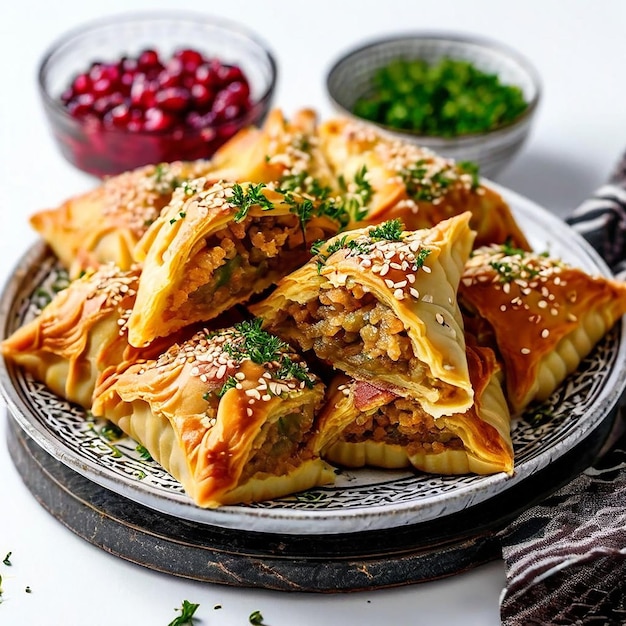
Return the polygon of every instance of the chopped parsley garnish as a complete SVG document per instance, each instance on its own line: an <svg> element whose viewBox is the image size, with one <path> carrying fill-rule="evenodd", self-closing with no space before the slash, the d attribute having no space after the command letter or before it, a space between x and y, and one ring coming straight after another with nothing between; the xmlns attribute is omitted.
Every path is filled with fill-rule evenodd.
<svg viewBox="0 0 626 626"><path fill-rule="evenodd" d="M256 610L251 613L249 617L249 623L255 626L260 626L264 624L263 617L260 611Z"/></svg>
<svg viewBox="0 0 626 626"><path fill-rule="evenodd" d="M186 180L185 179L180 186L182 188L184 195L190 196L193 195L198 192L197 186L190 181Z"/></svg>
<svg viewBox="0 0 626 626"><path fill-rule="evenodd" d="M312 387L314 382L310 376L306 367L300 363L293 361L285 351L290 349L289 345L276 336L269 333L261 328L262 319L256 318L238 323L234 326L235 334L234 341L224 344L224 350L234 359L240 361L248 359L258 364L277 363L276 378L283 379L294 378ZM219 392L225 393L224 387L230 384L228 380Z"/></svg>
<svg viewBox="0 0 626 626"><path fill-rule="evenodd" d="M260 206L262 210L270 210L274 209L274 204L266 198L262 191L267 186L263 183L255 184L249 184L245 190L240 184L236 183L232 187L233 195L229 200L231 204L238 208L233 220L238 223L243 221L247 216L250 209L254 206Z"/></svg>
<svg viewBox="0 0 626 626"><path fill-rule="evenodd" d="M143 445L139 444L135 447L136 452L138 452L141 458L145 460L152 460L152 457L149 451Z"/></svg>
<svg viewBox="0 0 626 626"><path fill-rule="evenodd" d="M471 189L476 190L480 186L479 167L477 163L470 161L461 161L456 164L461 173L470 175L471 179Z"/></svg>
<svg viewBox="0 0 626 626"><path fill-rule="evenodd" d="M376 240L401 241L403 230L403 222L398 218L387 221L371 229L368 234L371 239Z"/></svg>
<svg viewBox="0 0 626 626"><path fill-rule="evenodd" d="M493 260L489 262L489 266L494 269L499 276L501 282L505 283L509 283L519 279L527 279L536 277L541 271L529 263L524 262L527 252L521 249L512 247L509 243L501 245L502 252L505 256L500 260Z"/></svg>
<svg viewBox="0 0 626 626"><path fill-rule="evenodd" d="M12 554L12 552L8 552L3 560L3 564L7 566L11 566L12 564L10 560L10 558Z"/></svg>
<svg viewBox="0 0 626 626"><path fill-rule="evenodd" d="M223 385L217 393L218 397L222 397L229 389L236 387L237 383L237 381L233 376L229 376L225 383Z"/></svg>
<svg viewBox="0 0 626 626"><path fill-rule="evenodd" d="M119 440L124 434L122 430L116 425L110 422L100 428L100 435L105 439L110 442Z"/></svg>
<svg viewBox="0 0 626 626"><path fill-rule="evenodd" d="M181 210L176 217L170 219L169 222L170 224L174 224L175 223L180 219L184 219L186 216L186 212L185 212Z"/></svg>
<svg viewBox="0 0 626 626"><path fill-rule="evenodd" d="M394 219L383 223L370 229L367 234L358 237L354 239L350 239L348 235L338 236L328 244L324 241L317 241L311 248L311 253L317 257L317 261L318 274L322 267L331 255L340 250L347 249L351 255L366 255L371 251L371 247L375 242L384 240L391 241L400 241L402 238L403 226L401 219Z"/></svg>
<svg viewBox="0 0 626 626"><path fill-rule="evenodd" d="M368 205L373 195L373 190L371 185L367 179L367 169L365 165L354 175L354 190L352 190L343 176L339 176L339 183L344 193L343 202L343 208L354 221L361 221L368 215Z"/></svg>
<svg viewBox="0 0 626 626"><path fill-rule="evenodd" d="M193 617L196 611L200 604L191 603L186 600L184 600L181 608L175 610L181 611L181 615L177 616L174 620L169 623L168 626L181 626L188 625L193 623Z"/></svg>
<svg viewBox="0 0 626 626"><path fill-rule="evenodd" d="M431 250L427 248L420 248L415 259L414 264L420 270L423 266L427 257L428 257L431 252Z"/></svg>
<svg viewBox="0 0 626 626"><path fill-rule="evenodd" d="M264 364L275 360L288 345L276 336L269 333L261 328L262 324L262 320L258 318L251 320L245 320L235 325L236 337L242 339L234 343L226 343L224 346L225 351L236 360L242 360L247 358L258 364Z"/></svg>
<svg viewBox="0 0 626 626"><path fill-rule="evenodd" d="M443 168L431 173L429 171L428 163L425 159L420 159L412 166L401 171L400 175L405 185L408 196L416 201L431 202L436 199L443 196L455 178L456 174L452 167Z"/></svg>
<svg viewBox="0 0 626 626"><path fill-rule="evenodd" d="M322 185L319 180L309 175L308 171L302 171L298 173L285 175L280 178L278 191L285 193L290 191L304 194L312 196L317 199L324 200L329 197L331 191L330 187Z"/></svg>
<svg viewBox="0 0 626 626"><path fill-rule="evenodd" d="M181 184L181 180L172 174L171 167L166 163L162 163L157 165L156 166L153 176L155 183L155 188L158 193L163 195L171 192Z"/></svg>
<svg viewBox="0 0 626 626"><path fill-rule="evenodd" d="M397 129L403 129L427 136L453 137L488 131L510 123L521 115L529 106L520 87L502 82L496 73L483 71L468 60L443 58L431 63L423 59L395 59L379 68L373 75L367 96L357 100L352 110L355 115Z"/></svg>

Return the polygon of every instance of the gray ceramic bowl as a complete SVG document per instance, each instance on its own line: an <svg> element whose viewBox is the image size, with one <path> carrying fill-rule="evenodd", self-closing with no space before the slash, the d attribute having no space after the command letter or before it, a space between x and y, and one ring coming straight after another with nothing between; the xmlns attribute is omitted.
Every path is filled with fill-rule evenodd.
<svg viewBox="0 0 626 626"><path fill-rule="evenodd" d="M520 87L529 106L514 122L491 131L479 134L448 138L420 135L410 131L400 130L369 122L393 136L431 149L443 156L459 160L468 160L479 164L481 175L493 178L512 160L527 139L540 100L541 86L537 71L525 58L502 44L482 38L444 33L416 33L387 38L370 42L348 52L336 61L328 72L326 85L331 102L338 113L353 117L352 110L357 99L372 94L371 78L378 69L397 59L411 60L422 59L433 64L444 57L472 62L480 71L497 74L503 83Z"/></svg>

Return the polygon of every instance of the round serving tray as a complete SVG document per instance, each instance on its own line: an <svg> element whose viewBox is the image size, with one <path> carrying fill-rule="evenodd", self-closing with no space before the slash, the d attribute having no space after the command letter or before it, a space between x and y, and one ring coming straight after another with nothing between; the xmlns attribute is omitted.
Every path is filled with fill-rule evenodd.
<svg viewBox="0 0 626 626"><path fill-rule="evenodd" d="M318 539L379 531L393 531L465 516L469 510L519 490L513 511L535 499L536 494L522 487L593 436L601 439L626 384L626 344L623 324L618 324L574 373L538 411L529 412L513 424L512 434L516 458L515 475L469 476L438 476L399 471L339 471L336 486L313 489L285 498L249 505L225 506L213 511L197 507L184 493L181 486L155 462L142 458L133 441L125 437L112 442L101 435L102 424L58 397L40 383L4 361L0 362L0 387L12 418L32 442L49 456L99 488L145 509L198 527ZM510 204L519 223L536 250L545 250L591 273L611 274L593 249L559 219L523 197L494 185ZM42 303L39 294L49 291L63 273L45 244L37 244L25 253L3 291L0 309L0 328L5 337L37 312ZM546 481L544 475L539 492L551 489L560 480ZM581 470L578 464L571 464L570 477ZM507 516L505 510L496 517Z"/></svg>

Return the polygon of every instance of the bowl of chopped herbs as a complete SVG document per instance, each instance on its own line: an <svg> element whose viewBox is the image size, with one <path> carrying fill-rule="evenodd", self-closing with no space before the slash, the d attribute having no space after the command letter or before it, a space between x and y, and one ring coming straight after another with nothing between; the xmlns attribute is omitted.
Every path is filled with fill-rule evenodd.
<svg viewBox="0 0 626 626"><path fill-rule="evenodd" d="M481 175L493 178L508 164L519 151L528 137L541 95L540 77L532 64L520 54L501 43L473 36L436 33L419 33L393 36L368 42L345 53L331 65L326 82L329 98L338 112L372 124L389 134L430 149L445 157L461 161L470 161L479 166Z"/></svg>

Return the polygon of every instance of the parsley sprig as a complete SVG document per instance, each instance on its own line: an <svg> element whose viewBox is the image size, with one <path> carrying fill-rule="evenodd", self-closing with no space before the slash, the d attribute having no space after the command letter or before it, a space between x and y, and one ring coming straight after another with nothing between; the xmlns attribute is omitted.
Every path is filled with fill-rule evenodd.
<svg viewBox="0 0 626 626"><path fill-rule="evenodd" d="M168 626L182 626L192 624L194 614L200 605L196 603L191 603L185 599L182 604L181 608L175 610L182 612L182 613L169 623Z"/></svg>
<svg viewBox="0 0 626 626"><path fill-rule="evenodd" d="M401 171L400 175L405 185L408 196L416 201L431 202L445 194L455 178L455 173L452 167L445 167L432 173L429 172L429 165L428 161L424 159L420 159L413 165Z"/></svg>
<svg viewBox="0 0 626 626"><path fill-rule="evenodd" d="M367 215L369 211L368 205L373 195L373 189L367 178L367 168L364 164L361 169L356 172L353 181L355 190L351 190L344 176L339 176L339 183L344 193L343 202L343 208L354 221L362 221Z"/></svg>
<svg viewBox="0 0 626 626"><path fill-rule="evenodd" d="M360 254L367 255L371 250L372 245L376 242L385 240L390 241L400 241L402 238L404 225L400 219L396 218L382 223L372 228L365 234L353 239L347 234L337 237L328 243L322 240L314 243L311 249L311 253L316 256L317 268L319 273L322 267L331 255L340 250L347 249L351 255L356 255Z"/></svg>
<svg viewBox="0 0 626 626"><path fill-rule="evenodd" d="M263 365L270 363L276 364L275 377L283 380L293 378L304 383L309 387L313 387L314 382L307 369L303 364L293 360L287 353L291 348L288 344L276 336L262 329L262 321L259 317L252 320L245 320L235 325L233 340L224 344L224 349L234 360L241 361L248 359L258 364ZM220 391L222 395L234 384L228 379Z"/></svg>
<svg viewBox="0 0 626 626"><path fill-rule="evenodd" d="M247 216L251 208L258 205L264 210L272 210L274 205L263 193L263 189L267 186L263 183L255 184L249 184L245 189L238 183L233 184L233 195L230 199L230 203L237 207L237 210L234 217L234 221L238 223L242 222Z"/></svg>
<svg viewBox="0 0 626 626"><path fill-rule="evenodd" d="M399 218L386 221L370 230L368 236L373 240L401 241L404 227L402 222Z"/></svg>

